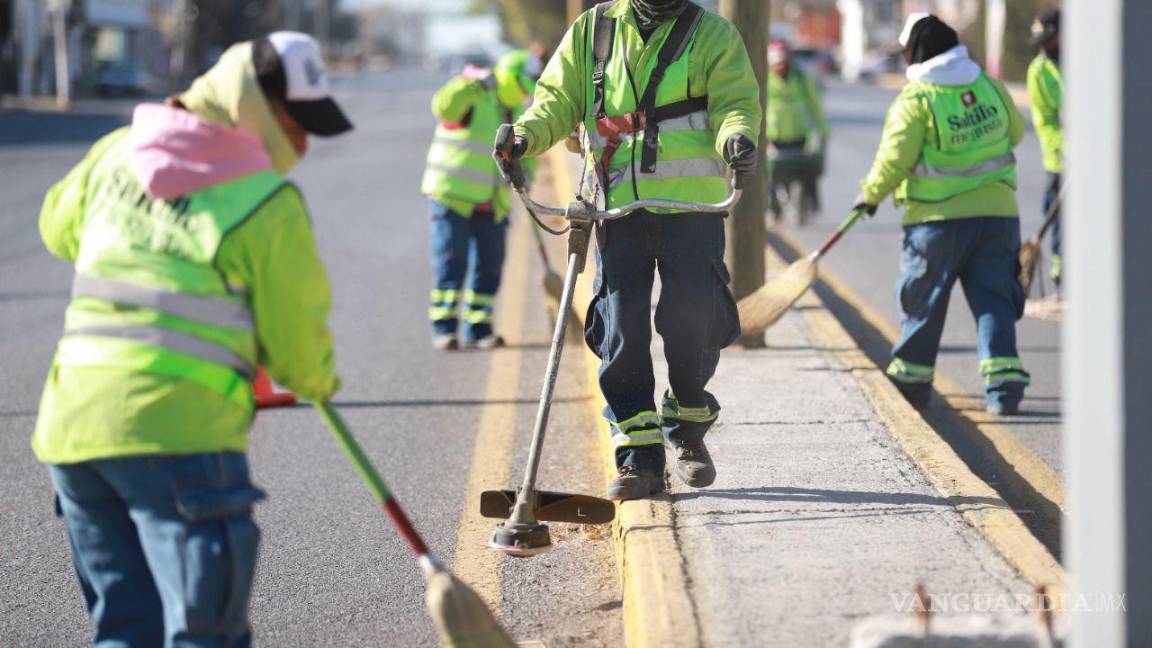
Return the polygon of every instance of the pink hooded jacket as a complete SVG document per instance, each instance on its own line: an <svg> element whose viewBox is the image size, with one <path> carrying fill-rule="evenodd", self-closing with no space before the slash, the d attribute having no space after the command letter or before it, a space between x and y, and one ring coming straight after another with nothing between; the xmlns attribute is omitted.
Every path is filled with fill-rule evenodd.
<svg viewBox="0 0 1152 648"><path fill-rule="evenodd" d="M207 123L189 111L157 104L141 104L135 109L131 128L132 166L138 178L149 195L163 199L169 199L217 184L263 171L273 170L273 164L258 135L247 131Z"/></svg>

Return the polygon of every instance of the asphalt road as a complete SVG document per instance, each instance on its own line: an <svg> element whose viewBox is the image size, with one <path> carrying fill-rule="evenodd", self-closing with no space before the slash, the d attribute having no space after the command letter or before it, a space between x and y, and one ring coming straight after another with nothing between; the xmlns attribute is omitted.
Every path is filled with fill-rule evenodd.
<svg viewBox="0 0 1152 648"><path fill-rule="evenodd" d="M487 474L518 479L547 349L548 325L537 287L540 269L522 232L514 235L504 299L519 304L518 314L500 313L503 323L518 322L511 349L492 354L464 352L444 356L431 350L425 316L430 279L425 202L417 188L434 123L426 108L440 78L412 70L338 80L339 95L357 126L352 136L314 143L312 152L290 176L304 189L322 255L333 280L338 367L344 386L336 401L434 551L452 562L461 546L469 560L452 564L491 596L517 639L544 639L549 646L615 645L621 634L618 592L610 539L595 530L558 526L552 534L561 549L533 561L490 559L482 548L490 521L465 529L462 522L476 506L464 494ZM128 119L129 103L96 103L68 115L0 112L0 457L0 644L18 646L83 645L89 630L68 557L62 523L53 516L51 485L28 445L41 389L68 302L71 268L43 250L36 225L41 197L81 156L96 137ZM278 646L434 646L434 631L425 613L420 571L312 412L303 406L260 414L252 430L251 456L256 481L272 495L256 512L265 534L251 613L258 642ZM541 473L544 487L598 492L604 481L594 460L583 371L574 352L567 359ZM509 450L504 456L475 441L479 431Z"/></svg>
<svg viewBox="0 0 1152 648"><path fill-rule="evenodd" d="M859 180L867 173L880 138L884 113L897 92L871 86L852 85L830 82L825 97L832 130L826 173L822 180L823 216L806 227L785 226L786 230L810 249L816 248L848 212L859 189ZM1033 380L1018 415L1001 420L1028 447L1055 470L1060 471L1060 322L1025 317L1017 325L1019 353ZM901 226L900 213L888 200L873 219L857 224L820 265L835 275L876 312L897 326L899 315L894 293L899 271ZM959 284L953 294L936 371L948 377L978 404L983 392L975 345L975 327ZM1030 130L1016 151L1022 237L1031 237L1040 228L1044 178L1036 135Z"/></svg>

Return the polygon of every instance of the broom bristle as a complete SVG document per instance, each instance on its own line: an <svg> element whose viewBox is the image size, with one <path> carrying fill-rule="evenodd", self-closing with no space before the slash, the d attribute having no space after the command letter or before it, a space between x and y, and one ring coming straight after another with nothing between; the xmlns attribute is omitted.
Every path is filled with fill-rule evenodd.
<svg viewBox="0 0 1152 648"><path fill-rule="evenodd" d="M755 292L741 300L738 305L742 335L758 335L780 319L795 302L810 288L816 277L817 265L815 261L806 257L792 263L785 271Z"/></svg>
<svg viewBox="0 0 1152 648"><path fill-rule="evenodd" d="M467 585L445 569L436 567L427 576L427 591L426 600L429 613L438 628L443 646L455 648L516 648L516 644L498 622L484 601Z"/></svg>
<svg viewBox="0 0 1152 648"><path fill-rule="evenodd" d="M1026 298L1030 293L1030 288L1036 274L1037 268L1040 261L1040 247L1038 242L1034 240L1027 240L1021 246L1019 257L1020 269L1019 280Z"/></svg>

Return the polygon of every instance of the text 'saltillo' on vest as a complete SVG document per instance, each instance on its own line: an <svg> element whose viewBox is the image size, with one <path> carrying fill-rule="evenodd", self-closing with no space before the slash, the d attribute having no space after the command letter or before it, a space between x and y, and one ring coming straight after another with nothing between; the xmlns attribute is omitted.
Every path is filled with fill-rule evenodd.
<svg viewBox="0 0 1152 648"><path fill-rule="evenodd" d="M243 287L230 286L213 264L225 235L249 217L268 198L286 184L282 176L272 172L258 173L203 189L171 201L148 197L132 171L130 137L122 137L93 171L88 184L87 206L71 301L66 314L65 332L58 349L57 362L64 365L117 367L168 375L195 382L248 406L252 398L248 385L257 364L257 344L252 313Z"/></svg>
<svg viewBox="0 0 1152 648"><path fill-rule="evenodd" d="M1015 162L1009 130L1008 108L1000 94L990 80L982 74L973 84L955 87L923 84L917 89L927 100L935 122L939 145L927 142L921 157L898 197L923 202L939 202L993 182L1004 182L1016 187Z"/></svg>

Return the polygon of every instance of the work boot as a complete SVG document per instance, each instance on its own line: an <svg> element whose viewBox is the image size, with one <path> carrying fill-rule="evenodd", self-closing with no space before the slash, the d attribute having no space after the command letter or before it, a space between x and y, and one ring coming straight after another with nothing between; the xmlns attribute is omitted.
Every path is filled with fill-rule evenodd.
<svg viewBox="0 0 1152 648"><path fill-rule="evenodd" d="M665 483L662 474L633 465L626 465L619 468L617 477L613 479L608 488L607 497L612 500L620 501L638 499L661 493L665 490Z"/></svg>
<svg viewBox="0 0 1152 648"><path fill-rule="evenodd" d="M459 349L459 344L455 334L438 334L433 336L432 344L434 349L441 351L453 351Z"/></svg>
<svg viewBox="0 0 1152 648"><path fill-rule="evenodd" d="M490 350L506 346L506 342L501 336L494 334L489 334L466 343L466 348L477 350Z"/></svg>
<svg viewBox="0 0 1152 648"><path fill-rule="evenodd" d="M685 485L695 488L703 488L709 486L715 481L716 471L709 452L703 440L671 445L670 449L676 453L676 460L673 471L676 475Z"/></svg>

